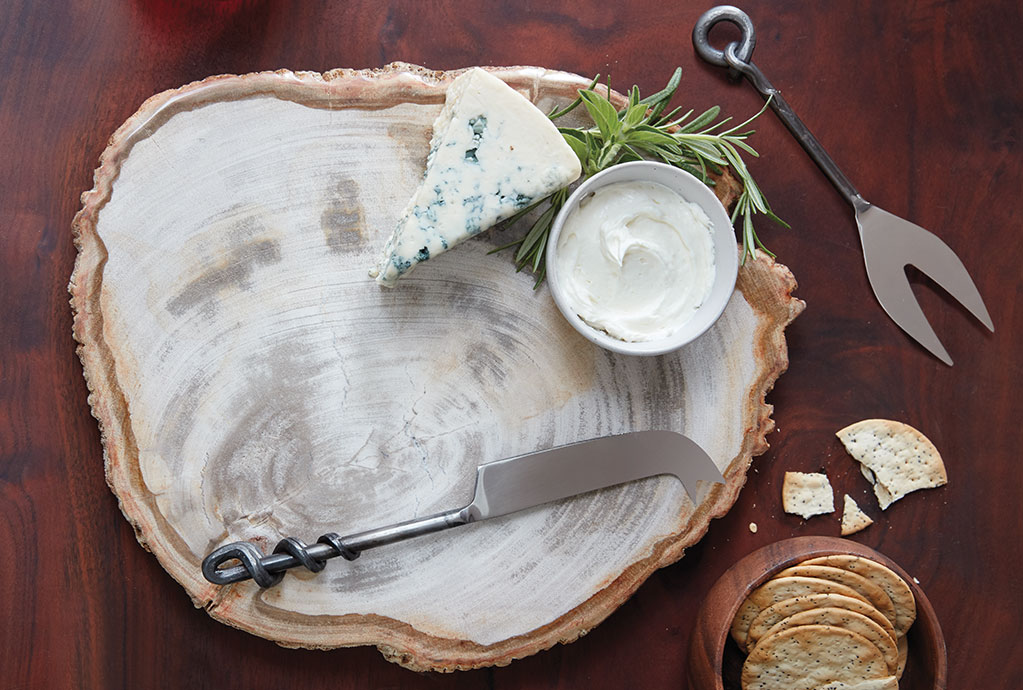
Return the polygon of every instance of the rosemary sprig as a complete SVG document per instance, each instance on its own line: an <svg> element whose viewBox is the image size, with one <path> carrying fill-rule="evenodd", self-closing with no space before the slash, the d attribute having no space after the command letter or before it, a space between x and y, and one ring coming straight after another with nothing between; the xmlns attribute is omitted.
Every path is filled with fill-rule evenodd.
<svg viewBox="0 0 1023 690"><path fill-rule="evenodd" d="M774 214L744 162L741 151L758 158L758 154L746 141L755 132L747 127L768 107L742 123L723 130L731 118L718 119L721 109L716 105L693 118L693 109L679 116L680 108L665 112L681 81L682 68L677 68L665 88L653 95L642 99L637 85L632 87L625 107L617 110L606 95L611 92L609 79L604 95L595 90L600 75L566 107L550 112L549 117L554 121L583 105L594 123L590 128L559 127L559 131L581 161L583 180L617 163L638 160L657 160L686 170L709 186L715 185L712 175L719 175L727 165L743 185L743 191L735 204L731 219L733 223L742 218L743 262L758 248L774 257L757 236L752 217L759 213L784 226L789 226ZM523 238L497 248L493 252L516 247L515 260L518 270L529 267L537 277L536 286L542 284L545 272L545 251L552 223L569 196L567 186L534 203L505 222L509 225L546 203L546 208Z"/></svg>

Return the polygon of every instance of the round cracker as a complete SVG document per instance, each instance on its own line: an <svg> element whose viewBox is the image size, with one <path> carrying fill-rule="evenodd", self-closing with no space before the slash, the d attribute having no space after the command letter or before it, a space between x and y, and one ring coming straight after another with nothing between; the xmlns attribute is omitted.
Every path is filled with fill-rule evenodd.
<svg viewBox="0 0 1023 690"><path fill-rule="evenodd" d="M747 658L742 670L741 680L742 690L784 690L811 689L837 682L848 684L889 677L888 667L880 651L865 637L841 628L819 625L807 625L790 628L764 637Z"/></svg>
<svg viewBox="0 0 1023 690"><path fill-rule="evenodd" d="M793 627L809 625L822 625L840 627L863 636L876 646L883 656L891 674L895 674L898 667L899 654L894 637L885 629L865 615L834 606L804 611L785 618L770 628L764 637L769 637L773 633Z"/></svg>
<svg viewBox="0 0 1023 690"><path fill-rule="evenodd" d="M915 598L908 583L895 572L883 565L870 559L848 554L837 554L805 560L803 565L822 565L841 568L861 575L884 589L891 599L895 607L896 617L894 624L897 635L902 636L906 633L915 620L916 616Z"/></svg>
<svg viewBox="0 0 1023 690"><path fill-rule="evenodd" d="M864 615L882 627L894 639L896 634L891 622L871 605L858 598L853 598L831 593L796 597L778 602L762 610L751 623L748 630L746 644L752 648L775 624L788 617L809 610L828 607L846 609Z"/></svg>
<svg viewBox="0 0 1023 690"><path fill-rule="evenodd" d="M746 638L750 624L762 609L782 600L805 595L815 594L834 593L871 603L866 597L847 585L837 582L818 578L802 577L775 576L756 589L743 601L732 622L731 631L732 637L743 651L746 651Z"/></svg>
<svg viewBox="0 0 1023 690"><path fill-rule="evenodd" d="M855 572L840 568L830 566L801 563L780 572L776 577L793 576L814 577L840 583L852 588L861 594L895 625L896 619L896 610L891 598L881 587Z"/></svg>

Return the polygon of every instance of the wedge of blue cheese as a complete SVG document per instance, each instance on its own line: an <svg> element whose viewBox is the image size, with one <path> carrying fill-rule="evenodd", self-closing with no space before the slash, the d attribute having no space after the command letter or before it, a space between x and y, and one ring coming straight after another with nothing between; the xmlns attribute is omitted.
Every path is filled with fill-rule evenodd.
<svg viewBox="0 0 1023 690"><path fill-rule="evenodd" d="M378 265L370 273L382 285L390 287L418 264L449 249L505 219L539 199L575 181L582 174L579 160L552 122L526 98L487 71L475 67L455 79L447 90L445 105L436 119L424 176L386 245Z"/></svg>

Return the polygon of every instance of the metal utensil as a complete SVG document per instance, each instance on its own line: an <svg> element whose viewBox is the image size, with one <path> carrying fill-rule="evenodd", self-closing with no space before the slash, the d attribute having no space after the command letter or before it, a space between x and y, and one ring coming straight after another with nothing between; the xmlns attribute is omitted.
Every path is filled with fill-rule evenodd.
<svg viewBox="0 0 1023 690"><path fill-rule="evenodd" d="M203 560L202 571L208 582L223 585L251 578L262 587L274 586L283 578L285 570L301 564L315 573L324 568L326 560L339 556L351 561L368 549L511 513L583 493L657 475L671 475L677 477L690 497L694 496L697 481L723 483L724 479L711 458L691 439L672 431L644 431L600 438L510 458L478 466L474 498L465 507L344 537L331 533L322 536L310 547L292 536L281 540L271 555L264 556L256 546L248 542L231 543L214 550ZM220 568L225 563L236 558L242 565Z"/></svg>
<svg viewBox="0 0 1023 690"><path fill-rule="evenodd" d="M943 362L951 366L953 362L928 322L913 293L904 269L907 264L915 266L941 286L991 331L995 329L984 303L971 277L956 254L939 238L923 228L872 205L863 198L780 94L750 60L757 40L752 22L741 9L728 5L711 8L700 17L693 30L693 40L696 51L705 61L728 68L733 78L746 77L769 102L770 106L793 135L838 190L854 208L869 281L878 300L897 325ZM741 38L720 50L711 46L708 37L711 27L722 21L729 21L741 30Z"/></svg>

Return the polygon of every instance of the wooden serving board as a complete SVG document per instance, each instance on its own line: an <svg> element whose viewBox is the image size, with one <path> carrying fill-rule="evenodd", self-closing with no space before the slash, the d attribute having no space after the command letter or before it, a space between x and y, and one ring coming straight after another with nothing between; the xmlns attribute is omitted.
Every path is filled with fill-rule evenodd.
<svg viewBox="0 0 1023 690"><path fill-rule="evenodd" d="M140 541L212 617L284 645L323 648L370 644L409 668L448 670L500 664L579 637L609 615L656 569L677 560L734 501L773 424L764 396L788 364L783 329L802 309L790 271L764 256L741 267L737 291L719 323L696 342L671 356L640 358L615 355L589 344L563 321L544 287L534 293L532 277L515 273L508 256L486 254L515 231L493 231L423 265L392 290L380 289L366 274L422 173L432 125L453 75L397 63L378 71L282 72L212 78L152 97L114 134L73 225L79 253L70 287L80 354L102 432L107 478ZM702 487L695 506L672 478L655 478L376 550L351 563L334 561L319 575L296 571L265 592L250 582L219 588L202 579L199 562L208 551L228 541L250 539L268 550L284 535L311 540L323 532L351 533L464 505L471 497L476 464L554 445L647 427L680 430L702 445L722 469L728 484ZM572 98L585 79L536 67L494 70L545 110Z"/></svg>

